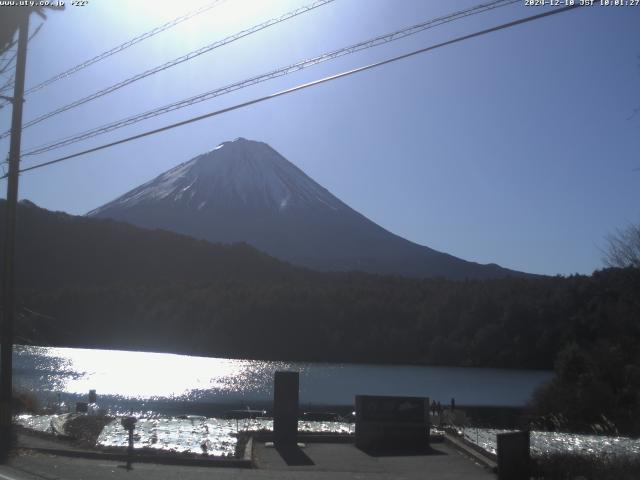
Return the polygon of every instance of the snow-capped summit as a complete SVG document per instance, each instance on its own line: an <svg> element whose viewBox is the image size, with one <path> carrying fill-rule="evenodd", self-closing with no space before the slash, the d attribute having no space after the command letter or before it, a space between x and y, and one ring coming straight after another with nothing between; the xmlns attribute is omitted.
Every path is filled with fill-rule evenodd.
<svg viewBox="0 0 640 480"><path fill-rule="evenodd" d="M224 142L208 152L179 165L106 205L93 211L88 214L96 217L114 208L125 209L157 203L180 203L189 208L215 210L227 206L241 206L257 210L281 211L286 209L307 208L326 208L335 210L345 207L341 202L268 145L262 142L251 141L240 137L232 141Z"/></svg>
<svg viewBox="0 0 640 480"><path fill-rule="evenodd" d="M216 242L246 242L269 254L292 263L322 270L357 270L418 276L443 276L451 278L487 278L518 274L495 265L483 265L465 261L414 243L388 232L349 207L265 143L238 138L220 144L212 150L177 166L109 203L90 212L89 216L114 218L147 228L161 228Z"/></svg>

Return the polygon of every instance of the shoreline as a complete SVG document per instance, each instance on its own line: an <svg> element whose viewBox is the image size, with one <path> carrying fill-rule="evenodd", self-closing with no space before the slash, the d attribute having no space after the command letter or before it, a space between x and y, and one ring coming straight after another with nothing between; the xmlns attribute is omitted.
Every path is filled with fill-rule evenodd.
<svg viewBox="0 0 640 480"><path fill-rule="evenodd" d="M632 442L634 451L622 449L616 452L605 450L592 450L593 445L581 450L567 443L565 450L558 450L558 445L547 451L540 451L540 440L546 438L556 438L563 435L567 441L581 436L576 435L532 431L531 466L538 478L554 478L553 475L568 469L577 476L597 472L602 479L624 478L612 474L629 471L640 473L640 440L618 438L614 443ZM259 451L258 455L267 455L274 458L268 447L273 438L273 432L263 429L237 432L234 456L203 455L192 452L180 452L160 448L136 447L133 459L134 463L152 463L166 465L211 467L264 468L254 462L256 444ZM126 446L79 446L77 442L63 437L18 428L18 449L27 452L108 461L126 462L127 458ZM466 433L450 429L443 439L445 445L489 470L495 472L496 464L496 454L473 441L473 428L467 428ZM361 455L354 450L354 435L316 432L299 432L298 441L309 446L317 444L326 446L344 444L348 453L344 460L349 462L352 455ZM578 438L578 446L587 440L600 439L606 444L611 442L611 437L591 435ZM482 435L491 434L490 429L479 429ZM202 420L193 418L195 424ZM433 448L439 448L434 441Z"/></svg>

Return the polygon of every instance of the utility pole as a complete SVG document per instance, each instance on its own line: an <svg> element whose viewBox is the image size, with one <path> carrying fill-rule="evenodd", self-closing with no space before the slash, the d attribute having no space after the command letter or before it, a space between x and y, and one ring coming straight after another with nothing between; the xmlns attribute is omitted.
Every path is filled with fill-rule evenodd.
<svg viewBox="0 0 640 480"><path fill-rule="evenodd" d="M23 101L27 46L30 9L22 8L20 12L20 18L13 101L7 194L7 200L5 208L5 234L3 264L3 293L2 298L3 310L0 345L0 463L6 463L12 444L12 372L13 330L15 313L14 262L15 257L16 217L18 194L18 185L21 139Z"/></svg>

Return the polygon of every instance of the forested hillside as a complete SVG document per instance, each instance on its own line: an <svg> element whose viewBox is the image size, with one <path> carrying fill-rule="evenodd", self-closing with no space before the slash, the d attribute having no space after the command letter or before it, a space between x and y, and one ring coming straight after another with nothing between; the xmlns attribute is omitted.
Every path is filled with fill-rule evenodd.
<svg viewBox="0 0 640 480"><path fill-rule="evenodd" d="M638 283L635 271L605 270L591 276L520 278L480 281L423 280L355 273L320 273L289 266L244 245L215 245L166 232L142 230L122 223L49 212L30 204L22 204L19 213L18 283L24 319L18 330L27 342L175 351L211 355L320 360L423 363L438 365L487 366L515 368L552 368L557 353L572 341L583 346L612 340L624 345L638 339Z"/></svg>
<svg viewBox="0 0 640 480"><path fill-rule="evenodd" d="M483 281L454 281L442 279L413 279L357 273L321 273L294 267L271 258L246 245L215 245L167 232L144 230L117 222L53 213L24 202L19 208L18 253L19 322L16 326L17 342L45 345L131 349L229 357L346 362L405 363L437 365L556 369L556 379L536 395L537 412L570 428L588 430L592 424L612 422L623 432L640 433L640 349L640 269L606 269L588 276L512 278Z"/></svg>

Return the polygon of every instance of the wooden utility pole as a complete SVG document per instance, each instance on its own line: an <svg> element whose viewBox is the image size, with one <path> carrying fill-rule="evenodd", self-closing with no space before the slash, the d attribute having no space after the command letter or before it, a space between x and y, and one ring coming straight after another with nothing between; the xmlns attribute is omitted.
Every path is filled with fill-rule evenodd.
<svg viewBox="0 0 640 480"><path fill-rule="evenodd" d="M12 373L13 331L15 312L14 270L17 202L18 198L18 185L21 139L24 86L30 9L22 8L18 36L18 44L12 113L12 117L7 192L7 200L5 208L5 233L3 263L3 290L2 301L3 309L0 344L0 461L5 464L12 445Z"/></svg>

